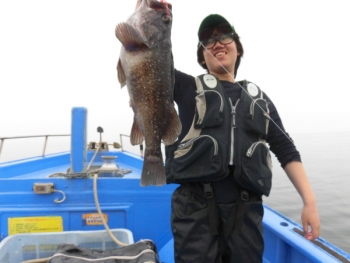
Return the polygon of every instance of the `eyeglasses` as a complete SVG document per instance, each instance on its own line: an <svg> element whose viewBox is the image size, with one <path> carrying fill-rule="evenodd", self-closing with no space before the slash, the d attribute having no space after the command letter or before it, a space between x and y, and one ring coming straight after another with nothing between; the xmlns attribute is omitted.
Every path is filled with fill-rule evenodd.
<svg viewBox="0 0 350 263"><path fill-rule="evenodd" d="M214 36L207 39L201 41L204 46L208 49L210 49L214 47L217 41L219 41L222 45L226 45L232 43L234 40L234 33L228 33L226 34L220 34L214 37Z"/></svg>

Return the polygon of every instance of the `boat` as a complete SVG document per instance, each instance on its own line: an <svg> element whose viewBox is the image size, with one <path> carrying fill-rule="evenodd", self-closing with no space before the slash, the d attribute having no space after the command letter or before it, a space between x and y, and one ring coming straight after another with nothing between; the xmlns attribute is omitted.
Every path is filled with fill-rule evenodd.
<svg viewBox="0 0 350 263"><path fill-rule="evenodd" d="M111 238L106 234L106 226L113 233L123 233L128 236L127 240L130 244L136 241L148 239L153 241L157 248L160 262L170 263L174 262L173 240L170 223L171 195L178 185L174 184L159 186L140 187L139 183L143 162L143 156L123 150L123 141L124 135L120 135L120 143L108 143L103 141L101 134L103 130L99 126L100 142L86 142L86 108L74 108L72 112L71 151L45 155L45 149L49 135L43 135L45 142L44 151L42 156L0 163L0 263L16 263L28 260L52 256L56 248L62 240L78 244L94 244L92 248L108 249L106 245L99 245L89 239L102 237L110 243ZM264 215L263 222L265 246L263 263L350 262L350 255L321 237L313 241L306 240L302 235L302 227L297 223L264 204ZM14 138L0 138L0 153L5 140ZM121 247L115 243L111 248Z"/></svg>

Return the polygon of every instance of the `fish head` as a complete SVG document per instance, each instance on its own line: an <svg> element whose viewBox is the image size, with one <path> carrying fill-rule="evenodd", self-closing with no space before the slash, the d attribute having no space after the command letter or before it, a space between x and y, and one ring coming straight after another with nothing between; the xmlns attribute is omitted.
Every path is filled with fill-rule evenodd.
<svg viewBox="0 0 350 263"><path fill-rule="evenodd" d="M170 43L171 32L172 22L172 7L170 3L161 2L156 0L138 0L134 13L130 16L126 22L132 26L138 33L143 42L148 48L152 48L156 46L161 42L165 41Z"/></svg>
<svg viewBox="0 0 350 263"><path fill-rule="evenodd" d="M123 46L122 46L117 68L118 72L118 80L122 87L126 85L127 78L129 80L134 71L140 67L140 63L150 57L159 61L164 60L173 63L172 57L163 57L171 55L171 31L173 15L172 14L172 5L164 0L160 1L152 0L138 0L134 13L126 21L118 24L115 30L116 36ZM173 65L168 67L172 75L173 77Z"/></svg>

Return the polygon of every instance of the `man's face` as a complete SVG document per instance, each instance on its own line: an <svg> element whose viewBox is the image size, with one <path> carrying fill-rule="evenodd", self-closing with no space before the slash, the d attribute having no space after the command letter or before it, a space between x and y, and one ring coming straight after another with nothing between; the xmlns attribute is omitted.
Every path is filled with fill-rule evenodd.
<svg viewBox="0 0 350 263"><path fill-rule="evenodd" d="M203 54L205 61L207 67L210 73L227 74L226 70L234 76L234 69L238 54L236 44L233 40L230 44L223 44L219 42L221 41L216 41L215 45L210 48L203 48ZM215 28L209 38L211 37L222 38L222 35L228 34L227 32L223 32L219 29Z"/></svg>

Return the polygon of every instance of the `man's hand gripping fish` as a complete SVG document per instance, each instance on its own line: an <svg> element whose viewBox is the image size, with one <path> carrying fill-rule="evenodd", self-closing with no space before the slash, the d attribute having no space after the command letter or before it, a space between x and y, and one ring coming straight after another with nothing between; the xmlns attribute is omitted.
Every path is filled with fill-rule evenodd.
<svg viewBox="0 0 350 263"><path fill-rule="evenodd" d="M161 150L161 139L165 145L172 144L177 138L181 130L181 124L173 103L174 68L173 63L171 39L172 14L170 4L153 0L138 0L135 11L128 19L125 23L118 24L115 31L116 36L123 45L117 67L118 73L118 79L122 87L127 85L130 98L130 103L134 112L134 120L131 132L130 140L132 145L141 144L144 137L146 147L143 167L140 185L144 186L151 185L162 185L166 183L166 179Z"/></svg>

